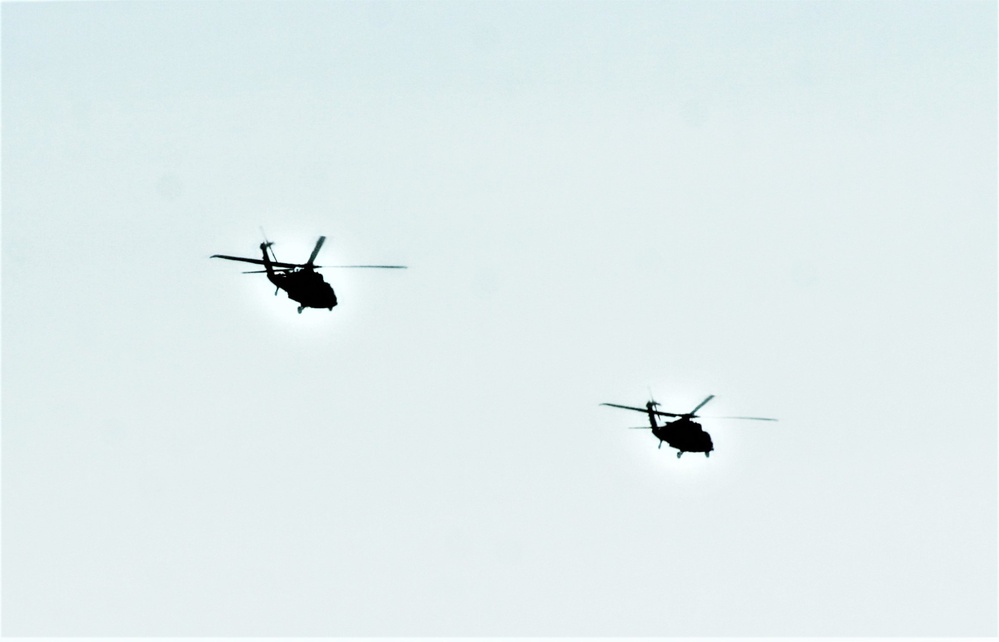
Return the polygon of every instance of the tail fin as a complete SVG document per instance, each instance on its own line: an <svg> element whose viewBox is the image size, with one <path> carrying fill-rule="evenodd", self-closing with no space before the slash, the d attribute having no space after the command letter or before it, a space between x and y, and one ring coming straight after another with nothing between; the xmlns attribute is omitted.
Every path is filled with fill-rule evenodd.
<svg viewBox="0 0 999 642"><path fill-rule="evenodd" d="M273 275L273 266L270 261L277 262L276 255L272 248L273 242L269 241L261 225L259 229L264 240L260 246L262 253L265 267L269 276Z"/></svg>
<svg viewBox="0 0 999 642"><path fill-rule="evenodd" d="M263 260L263 264L265 267L268 274L273 274L273 267L271 255L269 252L269 248L273 244L269 242L265 242L260 244L260 248L262 252Z"/></svg>
<svg viewBox="0 0 999 642"><path fill-rule="evenodd" d="M659 405L655 400L647 402L646 407L650 424L652 428L657 428L658 426L655 413L654 408Z"/></svg>
<svg viewBox="0 0 999 642"><path fill-rule="evenodd" d="M275 273L271 257L274 251L270 250L270 256L268 252L273 242L264 242L259 245L263 256L263 264L269 280L276 286L275 295L277 295L280 289L279 282ZM272 260L276 261L276 257Z"/></svg>

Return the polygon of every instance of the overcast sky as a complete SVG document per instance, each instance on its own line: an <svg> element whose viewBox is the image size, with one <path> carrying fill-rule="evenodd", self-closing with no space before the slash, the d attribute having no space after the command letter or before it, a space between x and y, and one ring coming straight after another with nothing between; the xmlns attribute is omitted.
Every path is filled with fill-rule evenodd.
<svg viewBox="0 0 999 642"><path fill-rule="evenodd" d="M995 635L997 631L997 19L995 2L484 2L6 3L2 5L2 625L7 636L666 635ZM319 263L401 263L407 271L326 270L341 305L305 312L242 265L208 258L212 253L257 256L262 225L282 261L305 261L318 235L328 236ZM775 416L779 423L705 421L717 448L710 458L658 448L639 415L598 404L643 405L651 391L666 411L683 412L715 393L704 414Z"/></svg>

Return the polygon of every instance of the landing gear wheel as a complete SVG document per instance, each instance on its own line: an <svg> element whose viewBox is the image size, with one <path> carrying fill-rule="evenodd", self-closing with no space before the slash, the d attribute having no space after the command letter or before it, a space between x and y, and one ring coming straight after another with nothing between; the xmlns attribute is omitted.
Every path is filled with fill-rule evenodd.
<svg viewBox="0 0 999 642"><path fill-rule="evenodd" d="M684 451L678 451L677 456L678 459L682 456L683 452Z"/></svg>
<svg viewBox="0 0 999 642"><path fill-rule="evenodd" d="M705 454L706 458L709 457L710 457L710 451L706 451Z"/></svg>
<svg viewBox="0 0 999 642"><path fill-rule="evenodd" d="M304 306L299 306L298 309L298 313L301 314L304 308Z"/></svg>

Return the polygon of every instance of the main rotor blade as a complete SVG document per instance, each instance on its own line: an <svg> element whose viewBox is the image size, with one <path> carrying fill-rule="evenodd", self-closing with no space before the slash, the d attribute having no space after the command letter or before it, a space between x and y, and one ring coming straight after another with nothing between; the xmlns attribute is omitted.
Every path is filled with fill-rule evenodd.
<svg viewBox="0 0 999 642"><path fill-rule="evenodd" d="M343 268L387 268L406 269L407 266L391 266L369 265L339 266L317 266L313 265L312 269ZM289 267L278 268L274 271L289 271L297 267L308 267L304 265L298 266L300 265L277 263L272 263L272 265L278 265L287 266ZM249 271L243 273L265 273L267 270L258 270L256 271ZM263 261L257 261L261 263Z"/></svg>
<svg viewBox="0 0 999 642"><path fill-rule="evenodd" d="M326 236L320 236L306 264L304 265L313 265L314 261L318 254L326 239Z"/></svg>
<svg viewBox="0 0 999 642"><path fill-rule="evenodd" d="M646 408L641 408L622 405L610 403L601 403L600 405L618 408L632 410L644 413L648 412Z"/></svg>
<svg viewBox="0 0 999 642"><path fill-rule="evenodd" d="M370 268L395 269L407 269L407 266L395 265L339 265L335 266L313 266L316 268Z"/></svg>
<svg viewBox="0 0 999 642"><path fill-rule="evenodd" d="M644 413L648 412L648 408L641 408L609 403L601 403L600 405L632 410ZM655 410L652 412L656 415L670 417L680 417L684 415Z"/></svg>
<svg viewBox="0 0 999 642"><path fill-rule="evenodd" d="M238 257L226 255L220 255L216 254L211 256L210 258L220 258L237 261L245 262L262 265L266 263L261 259L255 259L242 257ZM287 263L275 262L271 262L271 266L290 268L301 267L300 265Z"/></svg>
<svg viewBox="0 0 999 642"><path fill-rule="evenodd" d="M744 416L709 416L705 417L699 417L705 419L733 419L750 420L767 421L771 421L775 422L779 420L772 418L750 417Z"/></svg>
<svg viewBox="0 0 999 642"><path fill-rule="evenodd" d="M710 395L706 398L691 411L687 414L692 417L697 411L714 398L714 395Z"/></svg>
<svg viewBox="0 0 999 642"><path fill-rule="evenodd" d="M637 427L628 427L628 429L638 429L651 430L651 426L641 426Z"/></svg>

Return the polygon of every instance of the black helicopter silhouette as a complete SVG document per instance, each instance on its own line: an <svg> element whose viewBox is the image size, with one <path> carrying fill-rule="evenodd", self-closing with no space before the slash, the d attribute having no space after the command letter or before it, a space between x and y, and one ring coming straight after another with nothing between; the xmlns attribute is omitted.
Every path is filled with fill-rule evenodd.
<svg viewBox="0 0 999 642"><path fill-rule="evenodd" d="M245 272L243 274L258 273L266 273L270 281L276 286L275 295L282 289L287 292L289 298L299 303L298 311L299 315L306 308L326 308L332 311L338 302L333 289L316 270L325 267L315 265L314 262L326 239L326 236L320 236L307 262L302 264L297 264L278 262L271 248L273 243L266 240L260 244L263 259L256 259L217 254L210 257L264 265L265 269ZM324 266L330 268L362 268L405 269L407 266L393 265L341 265L339 266Z"/></svg>
<svg viewBox="0 0 999 642"><path fill-rule="evenodd" d="M692 419L702 417L695 413L713 399L715 395L710 395L689 412L680 414L661 411L654 409L660 405L652 399L642 408L603 402L601 405L647 413L650 426L634 427L632 429L651 429L654 436L659 439L659 449L664 441L678 450L677 459L685 452L703 452L707 458L714 449L710 434L703 430L702 426ZM756 420L761 421L778 421L772 418L750 417L740 416L736 417L704 417L708 418ZM662 425L657 424L656 416L677 418Z"/></svg>

